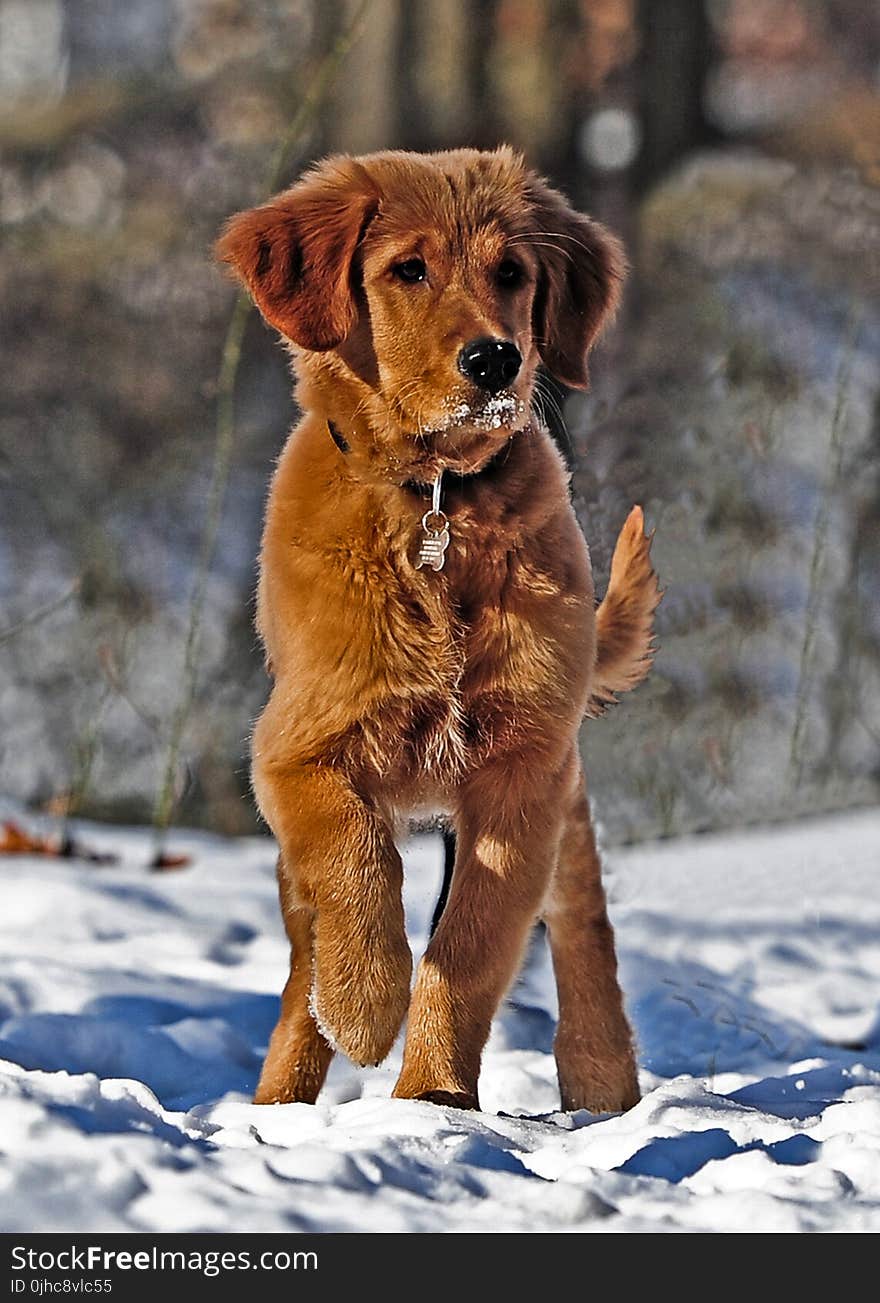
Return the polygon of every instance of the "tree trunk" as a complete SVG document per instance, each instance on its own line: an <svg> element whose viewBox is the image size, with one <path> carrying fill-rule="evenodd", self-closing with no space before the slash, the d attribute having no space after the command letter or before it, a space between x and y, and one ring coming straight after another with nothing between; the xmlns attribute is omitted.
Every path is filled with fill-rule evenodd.
<svg viewBox="0 0 880 1303"><path fill-rule="evenodd" d="M641 41L640 60L640 114L642 145L636 172L638 189L644 193L683 156L707 143L712 134L706 121L703 104L706 77L712 54L711 32L703 0L639 0L638 17Z"/></svg>

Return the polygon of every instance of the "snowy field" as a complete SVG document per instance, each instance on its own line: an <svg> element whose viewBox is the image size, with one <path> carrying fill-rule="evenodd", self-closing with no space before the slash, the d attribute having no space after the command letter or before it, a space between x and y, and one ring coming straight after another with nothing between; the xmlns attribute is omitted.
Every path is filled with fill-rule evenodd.
<svg viewBox="0 0 880 1303"><path fill-rule="evenodd" d="M551 1048L553 997L543 938L537 937L526 972L496 1024L484 1062L479 1115L389 1098L400 1051L380 1069L363 1072L337 1060L319 1104L255 1108L248 1101L276 1012L286 961L268 840L223 841L181 832L170 845L194 855L193 867L163 874L147 873L148 835L84 825L78 832L85 845L120 852L122 864L106 866L42 858L4 857L0 921L0 1229L5 1231L692 1232L864 1232L880 1228L880 811L869 810L770 830L641 846L606 855L607 879L631 1014L637 1028L644 1099L626 1116L560 1115ZM408 917L415 950L422 948L440 874L439 842L424 836L407 847Z"/></svg>

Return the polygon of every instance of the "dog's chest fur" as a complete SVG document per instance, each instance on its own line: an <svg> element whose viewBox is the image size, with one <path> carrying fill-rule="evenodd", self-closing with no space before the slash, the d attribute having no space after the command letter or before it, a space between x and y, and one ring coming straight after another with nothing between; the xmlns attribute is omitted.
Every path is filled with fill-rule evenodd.
<svg viewBox="0 0 880 1303"><path fill-rule="evenodd" d="M416 568L425 504L421 498L361 482L320 429L313 431L317 461L309 461L308 429L292 438L281 459L270 499L262 559L258 622L277 681L261 732L263 751L281 763L330 763L349 773L361 789L402 808L440 804L470 773L518 754L546 754L549 739L582 717L595 649L595 622L588 553L567 498L563 466L548 437L537 435L515 442L500 483L477 481L465 488L450 487L443 500L452 536L441 572ZM313 491L324 475L325 492Z"/></svg>
<svg viewBox="0 0 880 1303"><path fill-rule="evenodd" d="M451 786L486 760L522 746L544 715L549 699L559 695L561 672L550 607L565 602L563 576L552 573L526 551L510 548L484 535L469 521L452 519L452 540L443 572L415 570L411 561L419 540L401 535L387 559L395 581L383 584L369 602L374 635L373 676L379 691L367 695L364 709L344 740L346 762L397 788L433 791ZM535 593L543 591L544 600L535 616Z"/></svg>

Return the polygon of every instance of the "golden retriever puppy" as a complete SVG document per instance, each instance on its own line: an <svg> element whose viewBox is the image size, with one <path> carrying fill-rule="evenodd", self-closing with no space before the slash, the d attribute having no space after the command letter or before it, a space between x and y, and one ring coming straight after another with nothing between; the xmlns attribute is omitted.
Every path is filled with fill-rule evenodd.
<svg viewBox="0 0 880 1303"><path fill-rule="evenodd" d="M647 674L657 591L640 509L634 508L618 540L608 593L596 610L588 550L571 508L564 462L531 406L539 363L567 386L586 387L588 350L617 302L624 265L619 243L601 225L576 212L507 147L423 155L399 152L327 159L269 203L231 218L217 248L291 349L303 416L281 455L271 486L261 553L257 622L275 685L252 738L253 786L260 809L278 840L280 902L291 943L291 970L256 1096L258 1102L315 1101L335 1048L363 1065L386 1057L408 1013L405 1053L395 1094L477 1109L480 1059L491 1021L537 918L547 923L560 1000L555 1052L564 1109L623 1110L639 1096L577 743L579 725ZM457 833L457 856L449 900L410 991L412 962L401 901L402 867L394 836L411 812L447 811Z"/></svg>

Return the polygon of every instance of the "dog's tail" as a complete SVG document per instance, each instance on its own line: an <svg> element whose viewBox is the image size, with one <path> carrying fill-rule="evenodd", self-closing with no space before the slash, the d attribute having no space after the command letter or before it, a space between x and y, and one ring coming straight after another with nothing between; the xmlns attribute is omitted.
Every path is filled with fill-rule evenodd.
<svg viewBox="0 0 880 1303"><path fill-rule="evenodd" d="M597 658L591 694L586 713L591 718L600 717L617 699L617 694L633 688L647 677L654 657L653 617L662 595L650 558L651 537L645 534L642 507L634 506L618 537L613 555L608 589L596 612L597 634Z"/></svg>

